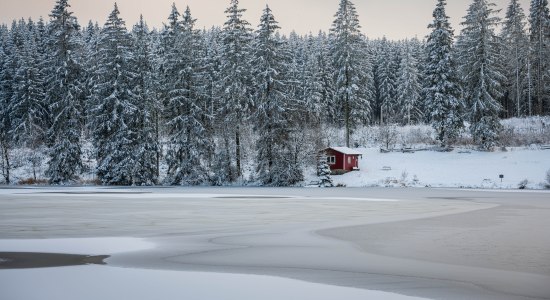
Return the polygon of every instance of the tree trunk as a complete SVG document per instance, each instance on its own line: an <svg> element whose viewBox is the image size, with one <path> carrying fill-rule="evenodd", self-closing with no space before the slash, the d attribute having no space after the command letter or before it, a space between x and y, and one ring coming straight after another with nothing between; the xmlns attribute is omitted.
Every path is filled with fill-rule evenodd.
<svg viewBox="0 0 550 300"><path fill-rule="evenodd" d="M11 183L10 178L10 170L11 168L9 160L9 151L7 146L5 142L2 142L2 156L4 161L3 168L3 173L5 180L6 184L10 185L9 184Z"/></svg>
<svg viewBox="0 0 550 300"><path fill-rule="evenodd" d="M236 164L236 174L238 178L242 176L241 161L241 142L240 129L240 125L237 125L235 135Z"/></svg>
<svg viewBox="0 0 550 300"><path fill-rule="evenodd" d="M157 145L156 154L156 166L155 173L157 178L156 179L157 183L160 176L160 162L162 149L162 145L160 141L160 134L159 129L160 127L159 122L159 118L158 113L156 113L155 120L155 140Z"/></svg>

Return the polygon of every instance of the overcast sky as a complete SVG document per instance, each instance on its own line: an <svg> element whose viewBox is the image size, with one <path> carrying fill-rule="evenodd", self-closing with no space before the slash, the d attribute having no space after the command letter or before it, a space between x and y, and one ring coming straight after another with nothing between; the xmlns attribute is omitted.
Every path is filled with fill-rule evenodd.
<svg viewBox="0 0 550 300"><path fill-rule="evenodd" d="M427 33L427 26L431 20L436 0L355 0L363 31L370 39L385 36L391 39L398 39L416 37L423 38ZM263 8L269 3L285 34L293 30L301 34L329 29L340 0L240 0L240 6L248 10L244 17L256 28ZM190 7L199 27L221 26L225 20L224 11L229 4L229 0L118 0L119 9L129 29L138 19L142 13L150 26L160 27L170 13L172 3L175 2L180 12L184 11L186 6ZM0 23L10 23L14 19L31 17L36 20L41 15L48 19L48 15L54 5L55 0L0 0ZM80 24L87 24L88 20L98 21L101 26L112 9L114 1L110 0L69 0L75 15L79 20ZM456 35L460 29L459 25L471 0L450 0L447 9L452 19ZM510 0L494 0L503 15ZM528 13L529 0L520 0L526 13Z"/></svg>

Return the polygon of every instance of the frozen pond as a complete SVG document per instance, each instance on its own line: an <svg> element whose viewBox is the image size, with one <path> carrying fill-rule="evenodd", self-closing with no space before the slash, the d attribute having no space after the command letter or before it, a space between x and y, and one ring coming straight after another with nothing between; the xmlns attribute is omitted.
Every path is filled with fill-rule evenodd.
<svg viewBox="0 0 550 300"><path fill-rule="evenodd" d="M36 252L25 257L54 268L0 270L0 291L13 293L8 299L30 299L28 286L40 283L41 299L83 299L68 293L85 291L94 299L111 299L105 293L114 295L123 290L150 298L154 289L162 300L173 294L179 299L212 299L212 292L223 294L223 299L320 299L385 299L409 297L457 300L461 299L506 300L547 299L550 294L550 239L547 229L550 225L550 192L489 191L425 189L322 189L312 188L290 189L254 188L67 188L0 189L0 253L0 260L20 259L23 251ZM31 262L16 264L4 261L0 266L32 267ZM58 252L69 253L74 256L57 256ZM64 297L57 297L55 293L67 293Z"/></svg>

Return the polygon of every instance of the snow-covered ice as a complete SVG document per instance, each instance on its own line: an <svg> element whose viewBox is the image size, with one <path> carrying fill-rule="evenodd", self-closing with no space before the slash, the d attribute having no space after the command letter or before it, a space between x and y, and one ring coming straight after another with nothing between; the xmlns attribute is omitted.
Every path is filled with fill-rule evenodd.
<svg viewBox="0 0 550 300"><path fill-rule="evenodd" d="M176 299L209 300L215 299L232 300L278 300L282 299L321 300L346 299L351 300L376 299L407 300L422 299L392 293L326 285L269 276L155 270L89 265L71 267L17 270L0 270L0 287L2 299L17 300L68 299L91 300L127 299L138 300L161 299L165 300ZM82 238L77 239L11 240L0 240L0 251L40 252L101 254L133 251L151 247L152 244L141 239L123 238ZM25 287L32 284L32 288Z"/></svg>
<svg viewBox="0 0 550 300"><path fill-rule="evenodd" d="M100 266L79 266L62 268L0 271L0 286L4 299L15 300L41 300L45 299L68 300L76 299L83 300L118 300L123 299L142 300L159 299L168 300L172 299L205 300L274 300L289 299L312 300L335 300L339 299L354 300L374 299L405 300L424 299L391 293L325 285L269 276L167 271L136 269ZM27 289L26 284L33 286Z"/></svg>
<svg viewBox="0 0 550 300"><path fill-rule="evenodd" d="M0 251L5 252L26 252L49 253L83 254L90 255L106 255L125 252L144 250L154 248L154 244L143 239L123 237L103 237L101 238L79 238L57 239L0 239Z"/></svg>

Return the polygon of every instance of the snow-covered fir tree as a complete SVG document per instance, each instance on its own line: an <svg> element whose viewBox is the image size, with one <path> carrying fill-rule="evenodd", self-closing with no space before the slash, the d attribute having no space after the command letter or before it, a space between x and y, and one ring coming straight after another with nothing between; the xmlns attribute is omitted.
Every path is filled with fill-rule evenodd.
<svg viewBox="0 0 550 300"><path fill-rule="evenodd" d="M292 127L289 123L288 95L286 90L285 71L285 64L288 59L283 52L282 42L274 35L279 28L270 8L266 5L253 45L253 65L256 90L256 109L254 117L256 131L259 137L256 143L257 159L257 165L256 170L258 179L263 185L280 186L287 186L295 184L303 179L301 168L294 159L293 147L290 140Z"/></svg>
<svg viewBox="0 0 550 300"><path fill-rule="evenodd" d="M533 96L535 105L533 112L538 115L550 112L550 10L548 0L531 0L529 23L530 23L531 59L531 65L532 83L534 90Z"/></svg>
<svg viewBox="0 0 550 300"><path fill-rule="evenodd" d="M230 153L234 160L235 174L231 174L232 168L224 170L232 181L242 176L242 156L241 127L244 121L252 110L253 106L253 102L251 98L252 89L251 88L250 52L251 30L247 21L243 19L243 14L246 10L239 7L239 0L231 0L230 6L225 11L227 18L222 31L222 44L223 48L222 55L220 73L221 78L222 102L219 113L223 123L223 127L222 134L227 135L224 139L232 142L228 145L222 145L226 147L234 146L234 153Z"/></svg>
<svg viewBox="0 0 550 300"><path fill-rule="evenodd" d="M502 104L506 112L506 117L510 117L514 116L519 117L526 115L529 111L530 103L528 88L529 89L527 74L528 74L529 54L529 39L525 28L526 24L524 12L518 0L511 0L507 10L503 28L501 35L503 42L502 47L504 62L504 72L506 79L504 85L505 91Z"/></svg>
<svg viewBox="0 0 550 300"><path fill-rule="evenodd" d="M334 187L333 178L332 180L331 173L332 173L330 168L326 154L323 152L319 155L317 165L317 174L319 179L318 186L321 187Z"/></svg>
<svg viewBox="0 0 550 300"><path fill-rule="evenodd" d="M425 79L423 94L425 98L426 113L429 114L429 119L436 132L436 137L442 147L449 147L458 136L460 131L464 125L462 112L463 104L461 101L461 93L458 76L455 71L456 67L452 57L454 34L445 10L446 4L446 0L439 0L433 14L434 20L429 26L431 32L427 38L426 46Z"/></svg>
<svg viewBox="0 0 550 300"><path fill-rule="evenodd" d="M139 110L135 103L136 97L133 86L136 75L133 71L132 42L130 36L126 30L124 21L120 18L116 3L102 30L99 42L99 47L97 55L98 60L97 79L93 95L94 106L92 110L93 117L92 126L97 159L97 177L103 184L116 185L131 185L136 183L135 167L136 163L134 153L139 146L138 135L133 125L135 124L135 116L138 115Z"/></svg>
<svg viewBox="0 0 550 300"><path fill-rule="evenodd" d="M26 37L21 49L18 52L18 68L15 74L13 85L14 91L9 110L11 114L12 124L12 128L9 133L13 138L16 146L29 149L26 159L31 165L33 170L33 178L37 180L37 174L36 169L42 162L42 147L45 141L45 134L47 130L47 121L49 114L45 99L45 87L44 76L42 67L44 64L43 57L38 50L38 41L36 37L36 28L30 19L28 29L25 33Z"/></svg>
<svg viewBox="0 0 550 300"><path fill-rule="evenodd" d="M502 96L501 83L504 79L500 65L502 61L499 49L501 43L494 30L500 19L495 15L494 4L486 0L474 0L470 7L463 23L464 27L459 38L457 47L459 52L460 70L462 77L465 98L468 107L467 114L470 125L470 130L475 142L484 150L489 150L496 146L499 132L501 128L499 114L502 108L497 99Z"/></svg>
<svg viewBox="0 0 550 300"><path fill-rule="evenodd" d="M48 65L47 75L49 79L47 85L47 98L50 105L52 124L48 133L50 146L49 152L50 160L46 173L52 183L59 184L73 181L77 179L82 169L83 165L81 157L82 151L81 135L83 126L82 118L83 78L82 66L78 56L81 46L79 32L80 28L76 19L69 10L70 6L66 0L58 0L50 15L51 20L48 26L48 45L51 55Z"/></svg>
<svg viewBox="0 0 550 300"><path fill-rule="evenodd" d="M362 60L361 49L364 45L357 13L354 4L348 0L341 0L340 4L330 31L332 44L331 51L331 56L335 70L335 104L341 108L343 113L342 117L345 125L345 141L348 148L351 144L351 137L354 127L368 120L370 116L370 103L367 98L364 84L366 76L371 76L364 71L364 63Z"/></svg>
<svg viewBox="0 0 550 300"><path fill-rule="evenodd" d="M393 47L384 37L380 43L377 53L377 66L378 102L380 113L380 124L393 123L397 121L396 118L398 110L397 103L397 89L396 85L397 81L395 69L395 57Z"/></svg>
<svg viewBox="0 0 550 300"><path fill-rule="evenodd" d="M328 122L335 113L330 109L334 106L331 105L335 94L334 87L334 83L332 75L334 71L333 66L330 60L330 43L327 35L323 32L319 32L316 41L316 51L314 55L317 61L316 65L318 68L315 81L319 83L321 89L319 102L322 110L321 116L324 123Z"/></svg>
<svg viewBox="0 0 550 300"><path fill-rule="evenodd" d="M160 106L157 97L157 89L154 72L150 33L147 25L141 15L139 22L133 28L132 34L133 42L133 59L132 63L135 74L133 86L134 101L137 111L134 116L133 129L136 135L135 139L138 144L132 155L136 156L133 174L133 184L140 185L152 185L158 182L159 170L159 122L158 122Z"/></svg>
<svg viewBox="0 0 550 300"><path fill-rule="evenodd" d="M316 47L321 46L315 40L315 39L311 34L306 37L306 45L304 53L303 84L303 108L306 117L305 122L308 126L315 126L320 125L325 106L323 104L323 82L322 71L320 65L320 61L318 58L318 54L321 50Z"/></svg>
<svg viewBox="0 0 550 300"><path fill-rule="evenodd" d="M181 66L176 64L179 59L179 50L176 43L181 30L181 21L180 19L181 15L176 6L174 2L172 5L170 14L168 18L168 24L165 24L163 29L160 34L160 40L161 44L157 49L158 74L163 78L160 82L161 93L160 95L163 101L163 105L166 105L169 98L168 92L172 90L176 80L175 75L178 73Z"/></svg>
<svg viewBox="0 0 550 300"><path fill-rule="evenodd" d="M421 87L419 72L417 66L418 62L414 56L411 47L406 43L402 50L400 70L397 83L397 102L400 108L400 115L402 118L402 123L410 126L413 122L417 122L422 119L421 112L419 106Z"/></svg>
<svg viewBox="0 0 550 300"><path fill-rule="evenodd" d="M2 33L0 43L0 99L0 165L3 178L5 183L10 184L11 180L10 174L12 166L10 157L10 153L13 147L13 139L10 133L12 127L11 100L13 98L14 90L13 82L17 68L16 51L12 38L14 25L11 32L5 27L0 28Z"/></svg>
<svg viewBox="0 0 550 300"><path fill-rule="evenodd" d="M198 73L199 63L197 59L199 53L198 45L199 41L198 32L194 27L195 20L193 19L189 8L187 8L181 22L181 30L177 33L175 46L178 54L171 63L179 70L174 76L173 80L174 84L168 92L169 99L165 111L168 119L166 126L168 133L168 150L167 154L168 174L167 183L178 185L197 185L205 183L208 179L208 171L206 167L206 156L212 144L207 135L204 116L206 107L200 103L200 78Z"/></svg>

